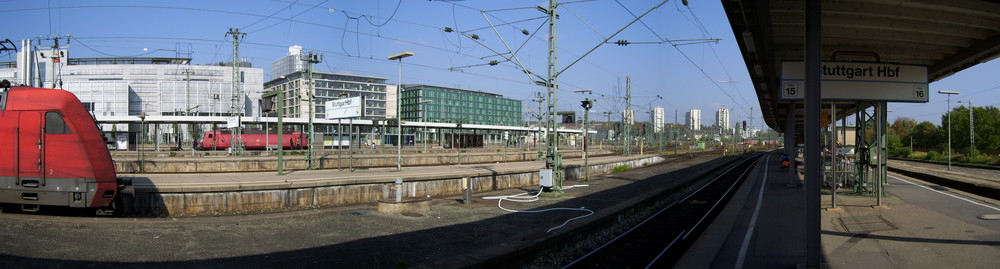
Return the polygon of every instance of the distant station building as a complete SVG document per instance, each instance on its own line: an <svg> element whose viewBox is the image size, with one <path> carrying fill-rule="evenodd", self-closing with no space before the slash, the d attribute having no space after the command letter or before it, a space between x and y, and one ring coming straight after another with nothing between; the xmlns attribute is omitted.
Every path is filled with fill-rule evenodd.
<svg viewBox="0 0 1000 269"><path fill-rule="evenodd" d="M464 124L476 124L514 126L521 126L523 122L521 115L522 104L520 100L505 98L501 95L492 93L436 86L415 84L404 84L401 96L401 119L411 121L442 122L460 122Z"/></svg>
<svg viewBox="0 0 1000 269"><path fill-rule="evenodd" d="M241 114L245 117L257 116L259 110L257 101L263 92L263 69L250 67L248 62L241 62L239 78L243 95L233 98L233 73L232 63L213 65L191 65L191 58L169 57L118 57L96 58L70 58L68 49L53 49L32 50L32 45L18 53L17 62L0 62L0 79L6 79L17 85L64 89L74 93L91 113L99 120L125 116L137 116L143 113L147 116L232 116L232 106L236 98ZM101 124L102 130L107 135L129 133L129 141L135 139L139 129L139 124ZM162 135L158 139L166 141L176 132L166 125L158 129ZM190 141L193 135L186 131L181 132L184 141Z"/></svg>
<svg viewBox="0 0 1000 269"><path fill-rule="evenodd" d="M385 118L386 112L386 91L395 87L386 84L386 78L344 74L338 74L319 72L313 72L313 80L315 84L314 107L314 118L321 119L326 118L325 111L325 102L338 99L361 96L365 104L365 111L361 119L378 119ZM307 71L297 71L296 72L264 83L268 98L276 98L277 90L284 93L283 117L290 118L308 118L309 111Z"/></svg>
<svg viewBox="0 0 1000 269"><path fill-rule="evenodd" d="M196 115L203 116L230 116L233 99L232 67L215 65L189 65L191 58L135 57L93 58L79 58L61 59L54 63L51 57L43 58L39 54L38 67L25 71L12 62L0 63L0 79L9 79L16 85L24 84L39 87L64 89L74 93L95 116L134 116L143 111L148 116ZM244 116L257 116L257 101L263 91L263 70L259 68L241 68L239 76L243 93L240 106ZM21 72L30 72L22 77Z"/></svg>

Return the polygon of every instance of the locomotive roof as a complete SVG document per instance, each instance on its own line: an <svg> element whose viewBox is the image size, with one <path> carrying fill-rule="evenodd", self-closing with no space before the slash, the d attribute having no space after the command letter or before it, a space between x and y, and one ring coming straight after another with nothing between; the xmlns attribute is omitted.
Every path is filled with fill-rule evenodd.
<svg viewBox="0 0 1000 269"><path fill-rule="evenodd" d="M4 93L3 104L0 104L0 109L7 110L63 110L71 106L82 106L78 98L72 93L65 90L28 87L13 87Z"/></svg>

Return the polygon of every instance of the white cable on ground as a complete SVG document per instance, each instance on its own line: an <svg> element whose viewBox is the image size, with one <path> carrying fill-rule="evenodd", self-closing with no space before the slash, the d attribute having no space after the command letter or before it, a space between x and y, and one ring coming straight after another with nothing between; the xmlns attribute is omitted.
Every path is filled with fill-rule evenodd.
<svg viewBox="0 0 1000 269"><path fill-rule="evenodd" d="M515 202L527 203L537 201L542 189L531 192L527 192L519 194L504 196L499 196L483 197L484 200L498 200L498 208L508 212L517 213L538 213L561 210L580 211L586 212L588 214L568 219L560 225L548 229L547 232L564 227L566 225L570 222L582 218L587 217L594 214L594 211L587 209L583 207L579 208L551 208L539 210L515 210L502 207L501 203L505 200ZM577 187L587 187L590 185L573 185L562 188L565 190Z"/></svg>

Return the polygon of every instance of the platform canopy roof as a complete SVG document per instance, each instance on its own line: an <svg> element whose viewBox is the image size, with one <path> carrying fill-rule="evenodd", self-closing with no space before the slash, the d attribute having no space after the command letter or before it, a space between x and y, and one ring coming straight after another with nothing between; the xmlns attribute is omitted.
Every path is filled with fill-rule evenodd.
<svg viewBox="0 0 1000 269"><path fill-rule="evenodd" d="M889 0L822 1L821 41L823 61L863 61L927 66L929 82L933 82L970 67L1000 57L1000 1L956 0L917 0L913 1ZM738 42L755 88L766 124L773 129L782 131L790 101L781 100L778 93L782 61L804 61L804 16L805 0L722 0L723 6ZM860 103L847 103L839 101L837 119L845 117L871 105ZM802 133L804 111L801 101L797 101L795 115L798 128L797 133ZM824 101L824 111L828 111L830 102Z"/></svg>

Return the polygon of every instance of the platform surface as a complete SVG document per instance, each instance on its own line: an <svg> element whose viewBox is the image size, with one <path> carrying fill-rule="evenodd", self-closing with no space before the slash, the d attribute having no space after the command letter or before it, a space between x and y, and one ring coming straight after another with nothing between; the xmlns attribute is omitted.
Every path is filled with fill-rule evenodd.
<svg viewBox="0 0 1000 269"><path fill-rule="evenodd" d="M853 195L850 189L841 189L837 194L837 207L832 207L831 192L824 188L821 200L821 232L823 265L827 268L996 268L1000 263L1000 220L983 219L1000 213L1000 201L969 194L891 173L888 178L887 195L877 207L876 197ZM753 177L746 182L730 203L675 268L794 268L805 263L805 228L804 191L801 185L789 187L789 172L779 170L778 155L771 154L769 161L759 164ZM966 174L954 170L948 173L955 177L980 177L974 173Z"/></svg>

